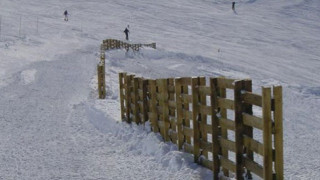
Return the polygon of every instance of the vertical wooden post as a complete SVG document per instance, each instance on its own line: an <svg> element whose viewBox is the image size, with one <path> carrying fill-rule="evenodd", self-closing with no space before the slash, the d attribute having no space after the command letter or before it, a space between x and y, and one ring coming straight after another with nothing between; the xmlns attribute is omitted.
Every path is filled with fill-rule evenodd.
<svg viewBox="0 0 320 180"><path fill-rule="evenodd" d="M241 95L241 92L243 88L243 81L235 81L234 90L234 102L235 122L235 137L236 153L236 179L238 180L242 180L243 178L243 169L244 165L243 156L243 145L244 147L243 136L244 130L242 114L243 110Z"/></svg>
<svg viewBox="0 0 320 180"><path fill-rule="evenodd" d="M133 94L134 92L133 101L134 106L133 113L133 118L136 124L139 124L140 123L139 108L140 108L139 105L138 100L139 102L138 88L138 84L139 78L137 77L136 76L133 80Z"/></svg>
<svg viewBox="0 0 320 180"><path fill-rule="evenodd" d="M272 163L272 128L271 109L271 88L268 88L262 87L262 106L263 126L263 147L264 151L263 162L263 178L266 180L270 180L273 178Z"/></svg>
<svg viewBox="0 0 320 180"><path fill-rule="evenodd" d="M199 163L200 151L200 139L199 124L199 120L198 122L199 116L199 86L199 78L192 78L191 86L192 96L192 111L193 137L194 155L194 161L197 163Z"/></svg>
<svg viewBox="0 0 320 180"><path fill-rule="evenodd" d="M207 132L206 128L205 128L201 129L200 132L200 137L202 141L207 142ZM200 117L200 122L204 128L205 127L207 124L207 115L203 114L201 114ZM208 105L207 104L206 99L207 101L206 96L206 94L200 94L200 104L204 106ZM200 77L199 80L200 86L204 86L206 85L206 81L205 77ZM208 156L207 152L202 154L204 155L204 156L208 158Z"/></svg>
<svg viewBox="0 0 320 180"><path fill-rule="evenodd" d="M105 97L106 92L105 91L105 86L104 71L104 66L103 66L100 64L98 64L97 67L97 71L98 85L98 89L99 97L100 99L104 99Z"/></svg>
<svg viewBox="0 0 320 180"><path fill-rule="evenodd" d="M123 121L125 117L124 106L124 83L123 81L124 77L124 73L119 73L119 85L120 97L120 101L121 117L121 121Z"/></svg>
<svg viewBox="0 0 320 180"><path fill-rule="evenodd" d="M221 129L221 136L226 139L228 139L228 133L227 128L226 128L222 126ZM226 98L226 89L224 88L217 87L219 88L219 92L218 92L220 97L222 98ZM227 119L227 110L224 108L220 108L220 112L221 118ZM228 158L228 150L226 149L222 149L222 155L224 158ZM229 172L228 169L224 168L222 169L225 176L229 176ZM221 77L219 78L223 79L225 78Z"/></svg>
<svg viewBox="0 0 320 180"><path fill-rule="evenodd" d="M175 79L175 87L176 99L177 117L177 124L178 142L178 146L179 150L182 150L183 145L184 141L184 137L182 129L183 123L183 117L182 104L181 91L182 87L181 84L181 80L182 79L179 78Z"/></svg>
<svg viewBox="0 0 320 180"><path fill-rule="evenodd" d="M275 146L275 165L276 179L279 180L283 180L283 154L283 124L282 119L283 113L282 106L282 87L280 86L276 86L278 87L273 87L274 99L275 107L274 114L275 132L274 136Z"/></svg>
<svg viewBox="0 0 320 180"><path fill-rule="evenodd" d="M157 105L156 92L156 81L154 80L148 80L148 82L150 89L150 98L151 96L150 108L151 116L149 116L152 128L155 133L159 132L158 121Z"/></svg>
<svg viewBox="0 0 320 180"><path fill-rule="evenodd" d="M219 136L219 120L217 116L217 111L218 107L217 102L217 94L218 90L217 83L217 78L210 78L210 96L211 110L212 114L211 117L212 137L212 141L213 145L212 149L213 159L213 179L219 179L220 166L219 159L219 153L220 145L218 140Z"/></svg>
<svg viewBox="0 0 320 180"><path fill-rule="evenodd" d="M184 117L182 118L184 118L183 121L182 126L185 126L190 128L190 119L188 119ZM188 85L183 85L182 88L182 92L183 94L187 94L187 95L189 94L189 90ZM184 110L188 110L189 112L189 102L185 103L184 101L183 103L183 108ZM191 137L187 136L185 136L185 141L189 144L191 144Z"/></svg>
<svg viewBox="0 0 320 180"><path fill-rule="evenodd" d="M248 92L252 92L252 80L248 79L246 80L244 80L244 90ZM245 126L244 133L249 137L253 139L253 130L252 126ZM244 112L251 115L253 114L252 105L250 104L243 104L243 108ZM246 154L247 158L253 161L254 160L253 151L249 149L246 149ZM248 169L246 175L248 179L252 179L252 176L250 171Z"/></svg>
<svg viewBox="0 0 320 180"><path fill-rule="evenodd" d="M144 124L147 120L148 122L148 107L147 94L147 90L148 80L142 79L142 90L143 106L143 111L142 109L143 116L143 120L142 120Z"/></svg>
<svg viewBox="0 0 320 180"><path fill-rule="evenodd" d="M169 113L168 96L168 84L167 79L160 79L159 81L160 85L161 99L162 115L162 120L164 124L163 132L164 140L169 142L170 138L168 134L169 126L170 125L169 120Z"/></svg>
<svg viewBox="0 0 320 180"><path fill-rule="evenodd" d="M131 81L133 76L131 75L126 75L125 80L126 87L125 87L126 103L126 107L127 105L126 110L127 122L130 123L131 123Z"/></svg>

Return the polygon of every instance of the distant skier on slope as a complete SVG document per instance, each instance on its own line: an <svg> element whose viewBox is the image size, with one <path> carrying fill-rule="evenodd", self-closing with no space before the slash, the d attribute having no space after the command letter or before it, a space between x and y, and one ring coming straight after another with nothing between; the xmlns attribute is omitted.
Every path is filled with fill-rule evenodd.
<svg viewBox="0 0 320 180"><path fill-rule="evenodd" d="M66 9L64 12L65 19L64 17L65 22L66 21L68 21L68 13Z"/></svg>
<svg viewBox="0 0 320 180"><path fill-rule="evenodd" d="M129 40L128 33L129 35L129 25L125 28L124 32L126 36L126 40Z"/></svg>

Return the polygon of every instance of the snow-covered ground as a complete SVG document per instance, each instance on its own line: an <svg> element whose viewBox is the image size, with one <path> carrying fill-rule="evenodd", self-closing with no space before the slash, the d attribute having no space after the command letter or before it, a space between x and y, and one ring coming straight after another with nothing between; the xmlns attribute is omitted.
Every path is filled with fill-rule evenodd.
<svg viewBox="0 0 320 180"><path fill-rule="evenodd" d="M236 12L231 11L231 0L161 0L157 1L139 0L132 1L120 0L96 0L92 1L78 0L53 1L29 0L0 0L0 179L204 179L212 179L212 172L195 164L191 155L177 151L174 145L162 142L160 136L148 131L148 127L129 125L119 122L120 118L118 90L118 72L128 72L150 78L188 76L225 76L235 78L251 78L253 82L253 90L259 94L262 85L283 85L284 105L284 145L285 175L286 179L319 179L320 175L319 145L320 108L320 35L319 12L320 0L236 0ZM157 42L157 50L145 49L138 53L126 53L122 50L118 50L107 52L106 67L107 99L97 100L96 82L96 65L99 60L99 46L103 39L111 38L124 40L123 29L130 24L130 41L134 43ZM70 14L68 23L63 21L63 13L66 8Z"/></svg>

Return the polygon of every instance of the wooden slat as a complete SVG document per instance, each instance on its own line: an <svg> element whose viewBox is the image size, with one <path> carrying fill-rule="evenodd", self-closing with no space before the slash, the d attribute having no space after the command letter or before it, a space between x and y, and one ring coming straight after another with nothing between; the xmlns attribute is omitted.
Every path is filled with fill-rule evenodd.
<svg viewBox="0 0 320 180"><path fill-rule="evenodd" d="M184 141L183 128L182 130L183 122L183 111L182 107L181 90L182 90L181 85L181 79L177 78L176 80L175 78L175 82L176 102L177 118L177 122L178 140L178 146L179 150L181 150L183 146Z"/></svg>
<svg viewBox="0 0 320 180"><path fill-rule="evenodd" d="M263 165L264 169L263 170L263 178L266 179L272 179L272 173L273 175L272 168L272 129L271 110L271 88L267 88L263 87L262 90L262 100L263 128L263 140L264 148Z"/></svg>
<svg viewBox="0 0 320 180"><path fill-rule="evenodd" d="M226 98L226 89L224 88L219 88L216 81L215 85L217 88L217 92L215 97L216 97L218 97L218 94L220 98ZM221 136L226 139L228 138L228 129L223 126L221 126ZM221 119L227 119L227 110L223 108L220 108L220 111ZM221 152L223 157L228 158L228 151L226 150L222 150L222 152ZM225 176L229 176L229 171L227 169L223 168L222 170ZM212 107L217 107L217 108L214 109L218 109L218 105L217 103L215 106ZM215 100L215 102L217 102L217 98ZM213 115L212 117L214 117ZM215 127L214 125L213 127Z"/></svg>
<svg viewBox="0 0 320 180"><path fill-rule="evenodd" d="M125 75L124 73L119 73L119 81L120 97L120 101L121 117L121 121L123 121L125 117L125 113L124 100L123 87L124 89L123 82L124 84L123 79Z"/></svg>
<svg viewBox="0 0 320 180"><path fill-rule="evenodd" d="M213 162L205 158L201 158L200 160L200 164L205 167L212 170L212 166Z"/></svg>
<svg viewBox="0 0 320 180"><path fill-rule="evenodd" d="M200 89L196 88L200 83L199 78L192 78L192 83L191 87L192 95L192 116L193 136L194 155L194 162L198 163L198 160L200 156L200 135L198 122L199 112L199 107L198 105L200 100L199 97L199 90Z"/></svg>
<svg viewBox="0 0 320 180"><path fill-rule="evenodd" d="M200 94L204 94L208 96L210 95L210 90L211 92L210 87L204 86L199 86L199 92Z"/></svg>
<svg viewBox="0 0 320 180"><path fill-rule="evenodd" d="M171 85L168 85L168 92L171 93L175 93L175 86Z"/></svg>
<svg viewBox="0 0 320 180"><path fill-rule="evenodd" d="M183 109L183 115L184 119L188 120L192 119L192 113L190 111L186 110ZM189 126L189 123L188 124Z"/></svg>
<svg viewBox="0 0 320 180"><path fill-rule="evenodd" d="M261 107L262 107L262 96L260 95L249 92L246 92L242 94L242 98L244 102L250 104L255 105Z"/></svg>
<svg viewBox="0 0 320 180"><path fill-rule="evenodd" d="M234 83L235 79L228 79L219 77L218 80L218 86L219 88L223 88L234 89Z"/></svg>
<svg viewBox="0 0 320 180"><path fill-rule="evenodd" d="M159 129L157 121L158 115L157 107L156 106L157 102L156 97L156 81L154 80L148 80L148 84L150 88L150 92L151 100L150 99L151 105L149 107L149 111L152 112L152 117L149 112L150 123L151 121L151 126L153 130L154 133L159 132Z"/></svg>
<svg viewBox="0 0 320 180"><path fill-rule="evenodd" d="M174 101L170 101L169 99L168 104L170 108L176 108L176 102Z"/></svg>
<svg viewBox="0 0 320 180"><path fill-rule="evenodd" d="M184 146L185 153L186 152L193 154L193 151L194 149L192 145L185 143Z"/></svg>
<svg viewBox="0 0 320 180"><path fill-rule="evenodd" d="M181 85L186 86L191 85L191 78L187 77L188 78L179 78L181 79L180 83L181 81Z"/></svg>
<svg viewBox="0 0 320 180"><path fill-rule="evenodd" d="M263 156L263 144L247 136L244 136L244 146L249 149Z"/></svg>
<svg viewBox="0 0 320 180"><path fill-rule="evenodd" d="M169 113L168 98L169 100L168 93L168 80L166 79L160 79L158 82L160 87L161 99L159 102L160 102L160 106L162 107L162 121L166 122L165 123L164 129L162 130L162 134L165 141L169 141L170 139L168 135L169 125L170 127L169 118Z"/></svg>
<svg viewBox="0 0 320 180"><path fill-rule="evenodd" d="M183 129L183 133L185 136L192 137L193 135L193 129L189 128L184 126Z"/></svg>
<svg viewBox="0 0 320 180"><path fill-rule="evenodd" d="M284 174L283 163L283 124L282 120L283 112L282 108L283 104L282 99L282 87L280 86L276 86L278 87L273 87L274 101L274 123L275 131L274 135L275 147L275 163L276 179L278 180L282 180L284 179L283 174Z"/></svg>
<svg viewBox="0 0 320 180"><path fill-rule="evenodd" d="M218 98L218 106L221 108L229 109L234 110L234 101L229 99L222 98Z"/></svg>
<svg viewBox="0 0 320 180"><path fill-rule="evenodd" d="M220 162L221 166L224 168L229 170L233 172L236 172L236 164L228 159L227 159L223 157L221 157Z"/></svg>
<svg viewBox="0 0 320 180"><path fill-rule="evenodd" d="M248 113L243 113L243 121L245 125L249 126L262 130L263 128L263 122L262 118L257 117L252 115L246 114Z"/></svg>
<svg viewBox="0 0 320 180"><path fill-rule="evenodd" d="M235 129L235 122L231 120L223 118L219 118L220 124L221 127L232 130L234 131Z"/></svg>
<svg viewBox="0 0 320 180"><path fill-rule="evenodd" d="M235 142L229 140L224 138L219 138L219 142L221 147L230 151L231 151L235 152L236 150L236 146Z"/></svg>
<svg viewBox="0 0 320 180"><path fill-rule="evenodd" d="M212 134L212 125L208 125L203 123L199 123L199 128L201 132L205 132L211 134Z"/></svg>
<svg viewBox="0 0 320 180"><path fill-rule="evenodd" d="M200 140L200 147L202 150L211 151L213 147L212 144L213 143L207 142Z"/></svg>
<svg viewBox="0 0 320 180"><path fill-rule="evenodd" d="M202 106L204 105L200 106L200 108L199 109L201 114L212 115L212 108L209 106Z"/></svg>
<svg viewBox="0 0 320 180"><path fill-rule="evenodd" d="M192 96L187 94L181 94L182 98L184 103L192 103Z"/></svg>
<svg viewBox="0 0 320 180"><path fill-rule="evenodd" d="M247 169L251 171L260 177L263 178L263 167L257 163L247 158L244 158L244 165Z"/></svg>
<svg viewBox="0 0 320 180"><path fill-rule="evenodd" d="M216 78L210 78L210 104L213 109L211 119L211 127L212 135L211 140L213 145L212 152L213 159L212 166L213 176L214 180L219 178L220 169L219 156L220 144L218 140L219 134L219 120L216 113L216 109L218 109L217 100L218 93L219 91L217 83L218 79ZM221 152L222 156L228 157L228 151L225 151L225 150ZM225 116L223 117L226 118L226 114L224 112L220 112L221 116ZM228 176L228 172L225 168L223 170L226 176ZM223 137L227 138L226 134L222 134L222 138ZM226 132L227 131L222 131L222 133ZM226 129L224 128L220 128L224 130Z"/></svg>

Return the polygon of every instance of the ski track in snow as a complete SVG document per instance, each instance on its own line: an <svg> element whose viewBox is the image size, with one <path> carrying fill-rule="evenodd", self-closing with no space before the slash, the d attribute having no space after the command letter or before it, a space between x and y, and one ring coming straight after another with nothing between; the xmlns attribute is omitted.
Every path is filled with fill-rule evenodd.
<svg viewBox="0 0 320 180"><path fill-rule="evenodd" d="M48 1L44 3L39 0L21 1L0 0L1 27L0 39L0 179L212 179L212 172L195 164L191 155L177 151L176 146L169 143L163 143L160 136L149 131L148 124L144 127L119 122L120 116L118 89L118 72L126 72L147 78L159 78L193 76L224 76L234 78L252 78L254 92L261 93L261 86L283 85L284 102L284 145L285 175L286 179L320 179L319 151L320 105L320 56L319 52L320 40L319 12L320 2L315 0L272 0L268 1L256 0L237 0L235 13L231 9L231 1L220 0L210 1L179 0L171 1L154 1L138 0L130 2L124 0L110 1ZM137 53L115 50L106 52L106 77L107 99L97 100L96 64L99 60L99 46L102 40L107 38L124 39L123 28L130 24L130 43L157 43L157 50L146 48ZM66 8L70 14L69 21L64 23L62 13Z"/></svg>

